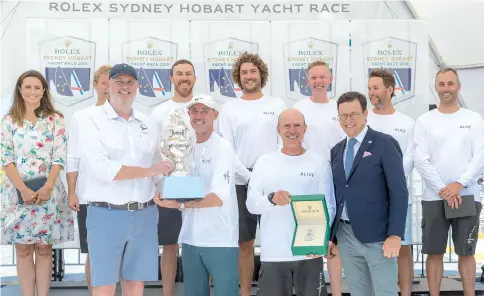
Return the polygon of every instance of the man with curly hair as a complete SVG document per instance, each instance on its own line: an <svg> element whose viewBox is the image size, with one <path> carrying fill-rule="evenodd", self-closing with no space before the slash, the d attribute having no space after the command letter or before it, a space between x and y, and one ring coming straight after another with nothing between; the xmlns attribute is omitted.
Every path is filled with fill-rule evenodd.
<svg viewBox="0 0 484 296"><path fill-rule="evenodd" d="M262 89L268 81L268 68L259 55L245 52L238 57L233 66L232 72L234 82L239 85L243 92L243 95L224 104L219 121L220 134L230 142L242 164L251 170L257 159L260 155L273 152L278 148L279 140L276 127L279 114L287 107L281 99L263 94ZM239 273L242 296L250 296L254 267L254 260L253 247L257 225L257 216L249 213L246 206L247 194L247 183L236 174L236 189L239 212ZM257 144L253 141L257 139Z"/></svg>

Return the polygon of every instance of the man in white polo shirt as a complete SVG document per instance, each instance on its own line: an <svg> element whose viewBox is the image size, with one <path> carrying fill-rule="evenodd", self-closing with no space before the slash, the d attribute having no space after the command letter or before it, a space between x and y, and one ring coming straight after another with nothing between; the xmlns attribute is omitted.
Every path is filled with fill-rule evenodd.
<svg viewBox="0 0 484 296"><path fill-rule="evenodd" d="M239 56L233 65L232 72L234 82L240 86L243 92L242 96L229 101L223 106L219 121L220 134L231 144L242 164L251 171L257 159L260 155L278 150L278 135L276 129L278 115L285 109L285 103L279 98L271 97L262 93L262 89L268 81L268 68L259 55L245 52ZM247 181L236 175L236 186L239 214L239 242L240 250L239 271L242 296L250 296L254 269L253 247L257 226L257 216L248 212L246 207L247 193Z"/></svg>
<svg viewBox="0 0 484 296"><path fill-rule="evenodd" d="M109 73L112 67L108 65L103 65L94 73L93 86L97 94L97 100L95 105L75 112L72 117L69 133L69 137L67 159L67 166L68 200L68 204L69 208L77 212L78 225L80 245L80 251L84 254L88 254L86 221L87 215L87 203L83 199L83 190L86 177L83 173L79 174L79 172L83 172L85 164L80 161L78 150L80 145L79 132L77 129L78 121L83 119L86 115L93 107L103 105L109 98ZM86 256L85 271L87 285L91 296L92 292L90 282L90 270L89 255Z"/></svg>
<svg viewBox="0 0 484 296"><path fill-rule="evenodd" d="M398 142L403 154L403 164L407 185L414 166L413 153L413 138L414 120L410 117L396 110L392 104L392 99L396 85L395 79L392 72L384 69L374 69L369 73L368 88L368 96L374 108L368 112L367 123L374 130L385 133L392 136ZM413 256L411 248L412 240L412 199L409 195L405 229L405 233L401 243L402 246L399 252L397 261L398 267L398 281L400 288L400 292L402 296L410 296L412 291L413 273Z"/></svg>
<svg viewBox="0 0 484 296"><path fill-rule="evenodd" d="M219 106L211 97L203 95L193 97L192 101L187 105L190 122L196 134L196 143L193 156L194 162L191 175L200 176L202 180L206 194L202 200L183 203L172 200L164 200L154 197L155 202L162 207L180 209L183 214L183 222L179 240L182 245L182 260L184 275L184 288L186 296L210 296L209 276L211 277L214 287L215 296L238 296L239 290L238 259L239 261L238 238L239 234L237 202L235 188L236 155L229 143L214 132L214 122L218 115Z"/></svg>
<svg viewBox="0 0 484 296"><path fill-rule="evenodd" d="M458 257L459 272L462 280L464 295L475 295L476 263L474 256L478 239L479 223L479 218L482 207L479 196L478 178L484 170L484 122L481 115L473 111L460 107L457 101L457 97L461 86L457 71L450 68L439 70L436 76L435 88L440 100L438 108L421 115L416 121L414 133L415 148L414 152L415 166L424 181L425 186L422 201L422 253L429 255L426 262L429 291L431 296L439 295L443 271L443 259L447 246L449 227L452 226L452 235L454 250ZM444 209L444 203L448 203L452 208L459 207L463 196L469 196L475 200L475 216L468 213L463 217L447 219Z"/></svg>
<svg viewBox="0 0 484 296"><path fill-rule="evenodd" d="M155 123L132 107L138 88L137 74L134 68L126 64L117 64L110 70L110 101L90 112L85 120L79 122L79 139L82 139L80 158L85 164L86 180L84 190L84 199L89 202L87 220L88 249L91 260L91 283L94 295L114 295L117 282L121 277L124 295L143 295L145 281L153 281L158 279L158 242L157 233L158 211L152 199L155 193L154 178L160 175L168 175L173 169L173 165L167 162L161 161L153 165L153 158L159 143L157 128Z"/></svg>
<svg viewBox="0 0 484 296"><path fill-rule="evenodd" d="M323 259L304 256L293 256L291 248L295 225L290 203L291 195L301 195L324 194L326 199L331 225L335 215L335 200L331 168L327 157L323 157L311 150L307 150L301 145L306 131L306 125L302 113L294 108L281 112L277 130L283 142L283 148L259 157L255 165L249 184L247 207L250 212L261 216L261 268L258 283L258 296L287 295L292 295L293 285L298 296L312 296L327 295L323 270Z"/></svg>
<svg viewBox="0 0 484 296"><path fill-rule="evenodd" d="M307 68L308 78L307 83L311 90L311 96L307 99L302 100L297 102L293 108L300 110L304 116L307 126L307 131L303 140L303 146L308 149L312 150L324 157L330 159L330 150L340 141L346 136L339 123L338 110L335 102L330 100L328 96L328 89L333 81L333 77L327 63L318 60L311 63ZM332 296L342 296L342 265L336 249L334 252L335 256L327 259L327 264L330 280Z"/></svg>

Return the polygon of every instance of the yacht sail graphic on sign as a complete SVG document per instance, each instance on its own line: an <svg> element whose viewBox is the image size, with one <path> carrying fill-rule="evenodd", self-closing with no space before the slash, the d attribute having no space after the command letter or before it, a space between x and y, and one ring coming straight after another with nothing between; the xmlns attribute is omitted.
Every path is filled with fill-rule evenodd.
<svg viewBox="0 0 484 296"><path fill-rule="evenodd" d="M155 70L153 77L153 84L151 84L155 86L153 89L156 95L157 91L158 92L162 94L163 96L167 96L166 95L165 89L161 80L158 73Z"/></svg>
<svg viewBox="0 0 484 296"><path fill-rule="evenodd" d="M54 100L68 106L75 104L92 97L94 90L91 84L93 79L95 60L95 43L89 40L85 40L70 36L61 37L42 41L39 44L39 49L42 57L41 62L41 68L49 85ZM46 59L49 55L53 59Z"/></svg>
<svg viewBox="0 0 484 296"><path fill-rule="evenodd" d="M71 90L74 95L83 95L84 93L84 91L80 83L80 81L77 75L75 70L72 70L71 77L71 81L70 86L71 84Z"/></svg>

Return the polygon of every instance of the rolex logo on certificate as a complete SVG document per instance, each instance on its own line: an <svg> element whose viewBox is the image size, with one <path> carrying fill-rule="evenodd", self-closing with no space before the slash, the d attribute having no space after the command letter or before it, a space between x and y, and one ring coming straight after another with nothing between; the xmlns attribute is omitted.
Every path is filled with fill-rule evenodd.
<svg viewBox="0 0 484 296"><path fill-rule="evenodd" d="M196 176L190 176L193 166L193 157L195 142L195 136L193 132L184 121L183 116L186 109L179 109L169 115L167 127L164 130L160 144L161 152L161 156L163 160L171 162L175 168L170 176L165 177L162 196L165 199L190 200L195 199L199 199L204 197L203 185L200 177Z"/></svg>

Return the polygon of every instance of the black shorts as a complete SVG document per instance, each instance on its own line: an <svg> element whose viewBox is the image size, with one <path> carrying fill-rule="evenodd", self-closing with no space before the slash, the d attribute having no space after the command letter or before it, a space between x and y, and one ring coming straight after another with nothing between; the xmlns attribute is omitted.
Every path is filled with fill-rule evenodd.
<svg viewBox="0 0 484 296"><path fill-rule="evenodd" d="M246 205L247 195L248 191L246 185L236 185L236 193L238 202L239 222L239 242L245 242L250 241L255 239L258 220L258 215L251 214L248 210Z"/></svg>
<svg viewBox="0 0 484 296"><path fill-rule="evenodd" d="M78 226L79 233L80 249L81 253L86 254L88 253L87 230L86 225L87 213L87 209L88 205L86 204L80 204L80 211L77 212Z"/></svg>
<svg viewBox="0 0 484 296"><path fill-rule="evenodd" d="M444 254L446 252L448 237L449 227L452 226L452 237L455 253L459 256L474 256L478 238L479 224L479 218L482 206L481 202L475 202L476 208L476 216L464 217L449 219L445 219L444 201L422 201L422 220L421 224L422 230L422 253L432 255Z"/></svg>
<svg viewBox="0 0 484 296"><path fill-rule="evenodd" d="M311 259L289 262L262 262L259 274L257 296L293 296L293 285L297 296L313 296L328 295L324 275L322 258Z"/></svg>
<svg viewBox="0 0 484 296"><path fill-rule="evenodd" d="M180 210L168 208L158 207L159 212L158 231L158 239L159 245L173 245L177 244L182 224L182 215Z"/></svg>

